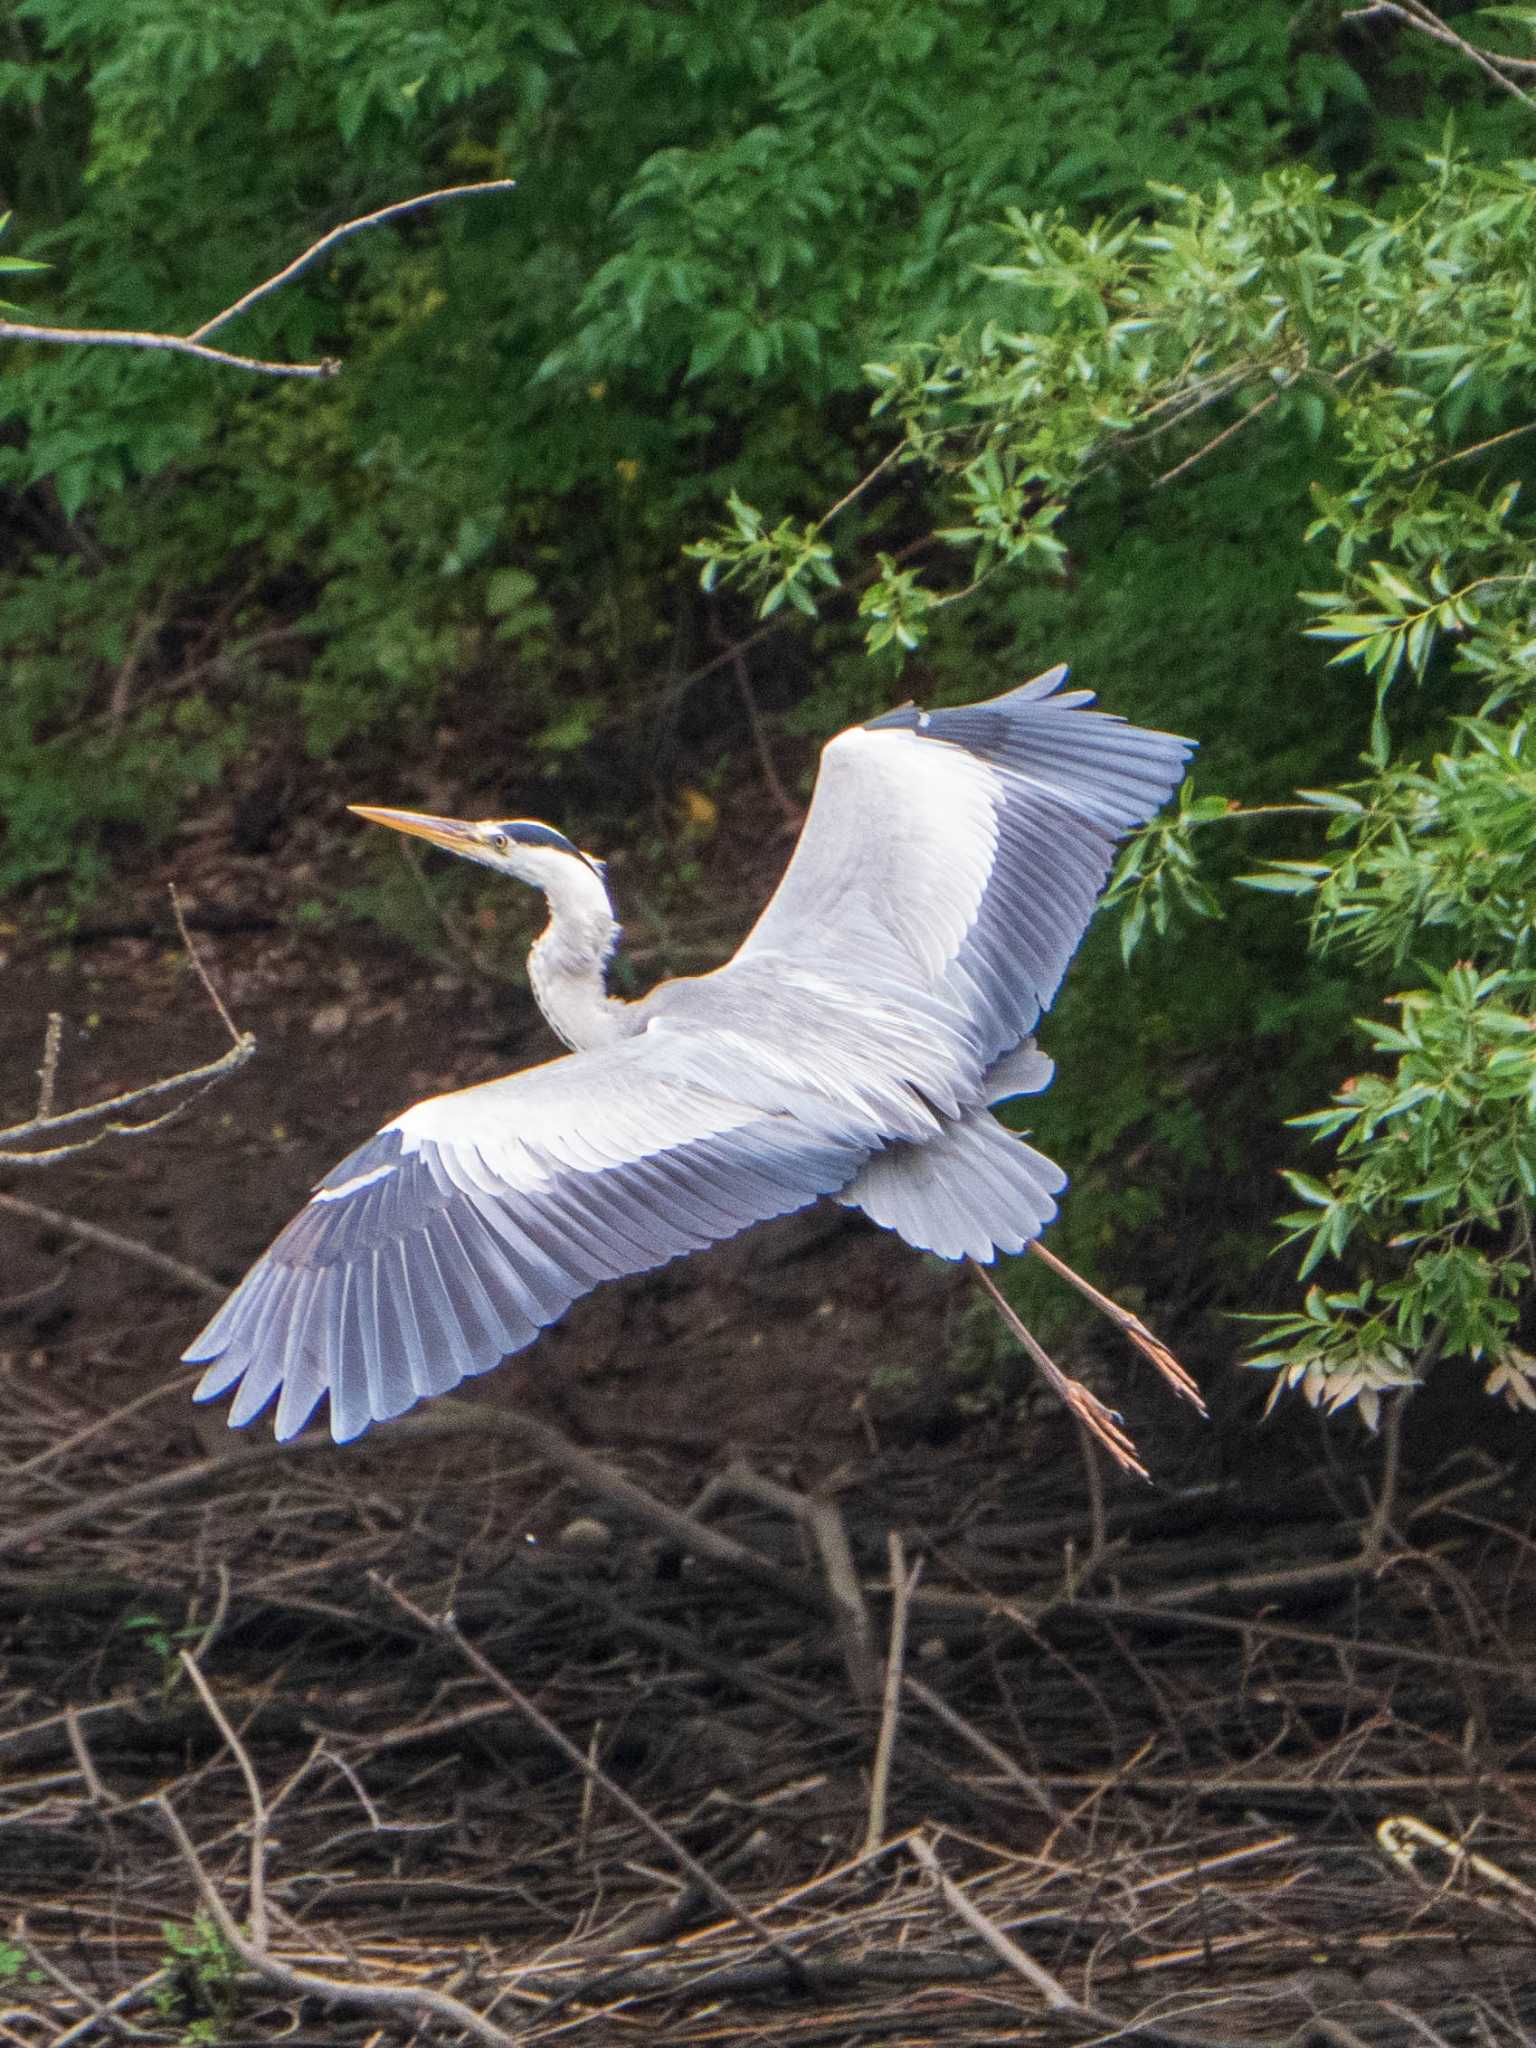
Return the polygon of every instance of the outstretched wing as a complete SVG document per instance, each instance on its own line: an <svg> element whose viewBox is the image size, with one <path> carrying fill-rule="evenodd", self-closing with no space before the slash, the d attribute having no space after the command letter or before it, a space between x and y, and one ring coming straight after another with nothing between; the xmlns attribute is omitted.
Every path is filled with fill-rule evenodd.
<svg viewBox="0 0 1536 2048"><path fill-rule="evenodd" d="M869 1151L868 1144L730 1099L680 1074L678 1050L641 1036L421 1103L399 1117L330 1173L183 1356L207 1366L195 1398L208 1401L237 1388L229 1420L244 1425L278 1395L276 1435L284 1441L303 1428L323 1394L329 1396L331 1433L341 1442L523 1349L578 1298L605 1281L650 1269L845 1186Z"/></svg>
<svg viewBox="0 0 1536 2048"><path fill-rule="evenodd" d="M965 1013L982 1072L1021 1043L1049 1005L1090 920L1120 837L1152 816L1180 782L1193 743L1088 709L1092 693L1061 689L1069 671L1060 666L989 702L948 710L901 709L837 735L825 748L807 822L781 884L735 958L744 963L773 958L804 964L825 981L905 987L948 999Z"/></svg>

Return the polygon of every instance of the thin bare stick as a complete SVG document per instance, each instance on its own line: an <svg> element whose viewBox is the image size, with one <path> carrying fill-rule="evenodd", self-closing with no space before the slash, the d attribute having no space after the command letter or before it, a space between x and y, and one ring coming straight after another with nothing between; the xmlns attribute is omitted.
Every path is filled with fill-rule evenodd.
<svg viewBox="0 0 1536 2048"><path fill-rule="evenodd" d="M813 531L818 533L859 497L906 451L908 443L903 439L896 443L876 465L861 478L817 520Z"/></svg>
<svg viewBox="0 0 1536 2048"><path fill-rule="evenodd" d="M38 1070L39 1092L35 1120L45 1124L52 1114L62 1040L63 1018L60 1012L50 1012L47 1021L42 1062Z"/></svg>
<svg viewBox="0 0 1536 2048"><path fill-rule="evenodd" d="M922 1559L915 1561L908 1575L903 1541L897 1531L889 1530L887 1540L892 1603L886 1657L881 1721L873 1761L867 1826L860 1855L868 1857L879 1847L886 1833L889 1783L899 1719L905 1660L907 1621L911 1597L921 1574Z"/></svg>
<svg viewBox="0 0 1536 2048"><path fill-rule="evenodd" d="M516 179L505 178L444 187L389 205L363 216L356 217L327 232L289 264L192 331L187 339L199 343L260 300L294 279L338 243L359 231L444 202L466 196L515 189Z"/></svg>
<svg viewBox="0 0 1536 2048"><path fill-rule="evenodd" d="M1536 430L1536 420L1514 427L1458 450L1427 466L1421 474L1430 475L1439 470L1484 453L1507 442L1524 436ZM1536 70L1536 60L1531 60L1531 68Z"/></svg>
<svg viewBox="0 0 1536 2048"><path fill-rule="evenodd" d="M1391 1531L1396 1502L1403 1410L1406 1394L1389 1392L1383 1398L1382 1436L1383 1444L1382 1471L1376 1499L1361 1532L1360 1564L1368 1569L1379 1569L1385 1559L1387 1539Z"/></svg>
<svg viewBox="0 0 1536 2048"><path fill-rule="evenodd" d="M1208 1414L1200 1389L1172 1352L1145 1325L1136 1315L1096 1289L1064 1261L1036 1239L1030 1242L1028 1250L1093 1304L1142 1352L1181 1397L1191 1402L1204 1417Z"/></svg>
<svg viewBox="0 0 1536 2048"><path fill-rule="evenodd" d="M732 1494L754 1499L797 1521L814 1544L825 1576L829 1609L835 1620L851 1687L860 1702L872 1701L879 1688L879 1670L871 1620L841 1515L834 1500L797 1491L761 1475L742 1458L736 1458L712 1483L690 1517L700 1527L699 1517L713 1499Z"/></svg>
<svg viewBox="0 0 1536 2048"><path fill-rule="evenodd" d="M280 378L313 379L335 377L343 367L338 359L328 358L309 363L285 363L229 353L206 345L206 337L288 282L343 239L363 229L442 202L468 195L512 189L516 180L499 179L443 188L392 204L330 230L284 268L255 287L186 336L135 330L62 328L49 325L0 321L0 339L24 340L61 345L103 345L185 355L208 362Z"/></svg>
<svg viewBox="0 0 1536 2048"><path fill-rule="evenodd" d="M233 1045L239 1047L246 1037L235 1024L204 963L187 925L179 893L174 882L167 887L178 931L187 954L209 999L228 1032Z"/></svg>
<svg viewBox="0 0 1536 2048"><path fill-rule="evenodd" d="M63 1438L49 1443L30 1457L8 1467L6 1478L12 1483L23 1475L41 1471L69 1457L83 1445L103 1433L118 1430L125 1421L149 1406L174 1394L185 1396L187 1380L183 1369L144 1393L92 1419Z"/></svg>
<svg viewBox="0 0 1536 2048"><path fill-rule="evenodd" d="M249 1915L252 1939L256 1946L265 1950L268 1937L268 1912L265 1891L265 1861L268 1826L268 1811L250 1757L208 1685L194 1656L185 1646L178 1653L180 1663L192 1681L206 1709L218 1729L242 1774L252 1815L249 1870Z"/></svg>
<svg viewBox="0 0 1536 2048"><path fill-rule="evenodd" d="M805 810L786 790L777 770L744 658L738 648L734 654L733 671L748 722L749 732L769 794L788 824L798 830L804 824Z"/></svg>
<svg viewBox="0 0 1536 2048"><path fill-rule="evenodd" d="M106 2020L106 2010L85 1988L73 1979L27 1938L24 1924L11 1929L8 1938L23 1951L32 1969L50 1980L76 2004L87 2009L94 2023ZM120 2031L132 2039L148 2039L144 2031L119 2019L116 2024Z"/></svg>
<svg viewBox="0 0 1536 2048"><path fill-rule="evenodd" d="M285 1964L247 1937L233 1917L204 1866L176 1811L164 1795L154 1795L144 1803L160 1812L223 1940L252 1971L289 1996L317 1998L329 2006L340 2005L419 2022L429 2015L466 2032L487 2048L518 2048L515 2038L451 1995L423 1987L384 1986L329 1978Z"/></svg>
<svg viewBox="0 0 1536 2048"><path fill-rule="evenodd" d="M1020 1767L1018 1763L963 1716L923 1681L909 1674L904 1677L904 1687L945 1725L969 1744L998 1771L1027 1795L1052 1823L1061 1826L1065 1817L1040 1780Z"/></svg>
<svg viewBox="0 0 1536 2048"><path fill-rule="evenodd" d="M452 1644L467 1662L543 1736L584 1779L588 1779L662 1847L722 1912L731 1917L763 1944L803 1990L811 1988L813 1978L801 1958L770 1930L679 1841L676 1836L625 1791L464 1636L451 1616L433 1618L375 1571L369 1571L369 1580L427 1633Z"/></svg>
<svg viewBox="0 0 1536 2048"><path fill-rule="evenodd" d="M72 1706L65 1708L65 1723L70 1746L91 1802L99 1808L105 1808L113 1803L97 1770L86 1740L78 1709Z"/></svg>
<svg viewBox="0 0 1536 2048"><path fill-rule="evenodd" d="M1076 1415L1121 1468L1147 1480L1149 1475L1136 1452L1135 1444L1121 1425L1119 1418L1094 1396L1089 1389L1062 1371L1043 1349L1002 1294L984 1267L974 1259L966 1260L974 1276L991 1299L1001 1317L1071 1414Z"/></svg>
<svg viewBox="0 0 1536 2048"><path fill-rule="evenodd" d="M1289 387L1292 380L1287 380L1286 384L1280 386L1180 462L1154 479L1151 488L1159 488L1177 479L1255 420L1279 399Z"/></svg>
<svg viewBox="0 0 1536 2048"><path fill-rule="evenodd" d="M233 1581L227 1564L221 1558L214 1563L218 1589L213 1611L190 1654L199 1659L205 1656L222 1631L227 1616L233 1589Z"/></svg>
<svg viewBox="0 0 1536 2048"><path fill-rule="evenodd" d="M622 1511L680 1546L682 1550L749 1578L802 1610L822 1615L837 1611L826 1591L799 1575L782 1569L760 1554L650 1494L613 1467L526 1411L508 1406L471 1406L448 1398L436 1401L432 1414L454 1418L458 1427L511 1436Z"/></svg>
<svg viewBox="0 0 1536 2048"><path fill-rule="evenodd" d="M53 1209L7 1193L0 1193L0 1210L57 1229L148 1266L206 1296L222 1300L229 1289L199 1269L132 1238Z"/></svg>
<svg viewBox="0 0 1536 2048"><path fill-rule="evenodd" d="M942 1894L947 1904L982 1940L999 1960L1041 1994L1051 2010L1093 2017L1091 2011L1071 1996L1055 1977L1050 1974L986 1916L944 1872L928 1839L916 1832L906 1840L909 1853Z"/></svg>
<svg viewBox="0 0 1536 2048"><path fill-rule="evenodd" d="M503 1435L521 1443L635 1519L678 1545L683 1551L750 1580L801 1611L823 1616L833 1611L825 1589L803 1576L780 1568L744 1544L691 1519L535 1417L516 1409L498 1408L442 1397L428 1410L391 1424L386 1442L392 1450L466 1434ZM334 1457L337 1449L323 1430L312 1430L287 1443L257 1439L240 1440L230 1452L179 1465L101 1495L79 1499L9 1529L0 1522L0 1556L50 1542L67 1531L105 1516L120 1517L125 1509L174 1496L235 1473L252 1474L271 1464L306 1456Z"/></svg>
<svg viewBox="0 0 1536 2048"><path fill-rule="evenodd" d="M185 355L215 364L280 378L303 379L327 378L340 374L340 360L328 357L312 364L284 363L238 355L167 334L133 330L65 328L0 320L0 340L34 341L46 344L120 347Z"/></svg>
<svg viewBox="0 0 1536 2048"><path fill-rule="evenodd" d="M139 2038L143 2031L120 2019L120 2015L134 2005L148 1999L168 1974L164 1969L157 1969L108 2001L94 2007L86 2016L60 2033L48 2044L48 2048L73 2048L100 2025L114 2022L119 2030L130 2038Z"/></svg>

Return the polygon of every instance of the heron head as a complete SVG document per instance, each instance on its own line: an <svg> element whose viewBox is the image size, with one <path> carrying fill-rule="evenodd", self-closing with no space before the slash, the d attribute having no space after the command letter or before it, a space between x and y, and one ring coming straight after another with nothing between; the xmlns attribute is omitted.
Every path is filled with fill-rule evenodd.
<svg viewBox="0 0 1536 2048"><path fill-rule="evenodd" d="M585 870L602 885L602 864L578 848L563 834L541 821L526 819L464 821L393 809L350 804L349 809L358 816L428 842L544 890L547 895Z"/></svg>

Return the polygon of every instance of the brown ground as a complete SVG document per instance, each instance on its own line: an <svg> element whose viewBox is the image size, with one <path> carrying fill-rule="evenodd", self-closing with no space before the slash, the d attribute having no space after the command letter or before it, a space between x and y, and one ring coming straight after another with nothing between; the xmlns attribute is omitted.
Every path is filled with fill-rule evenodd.
<svg viewBox="0 0 1536 2048"><path fill-rule="evenodd" d="M964 1305L955 1277L832 1209L789 1221L587 1303L522 1361L472 1389L468 1413L401 1424L349 1449L260 1450L192 1413L173 1357L206 1310L195 1288L13 1212L0 1215L0 1399L6 1419L0 1527L0 2043L109 2038L108 2002L139 1984L125 2018L151 2040L380 2041L424 2025L246 1977L227 1993L162 1931L192 1924L196 1870L151 1797L165 1792L231 1910L249 1914L250 1766L271 1816L260 1882L276 1958L337 1981L446 1989L518 2040L970 2042L1100 2038L1136 2019L1141 2041L1525 2041L1536 2026L1533 1518L1516 1436L1471 1453L1432 1416L1410 1430L1393 1514L1362 1537L1381 1458L1298 1425L1255 1436L1220 1383L1214 1429L1189 1424L1113 1345L1077 1363L1126 1405L1159 1484L1111 1483L1099 1557L1074 1438L1053 1411L963 1413L939 1364ZM190 841L178 866L220 985L260 1056L162 1130L4 1185L231 1281L338 1154L408 1100L542 1055L525 996L435 969L363 928L296 935L269 862L230 860ZM59 1096L66 1106L220 1054L225 1042L149 885L64 958L13 937L0 1035L12 1115L26 1115L47 1011L66 1016ZM736 1453L782 1486L832 1502L855 1569L739 1491L713 1505L706 1526L742 1549L707 1556L668 1523ZM895 1673L907 1677L877 1852L863 1862L882 1707L866 1683L891 1645L891 1533L922 1567ZM1412 1867L1386 1853L1377 1825L1404 1813L1423 1831ZM607 1777L587 1784L505 1680ZM452 1605L472 1649L400 1608L388 1586L434 1617ZM177 1653L187 1647L231 1726L221 1735ZM565 1443L601 1451L609 1471L580 1476ZM1053 2017L1034 1965L1077 2003ZM679 1841L729 1900L679 1868ZM531 1445L520 1415L562 1433Z"/></svg>

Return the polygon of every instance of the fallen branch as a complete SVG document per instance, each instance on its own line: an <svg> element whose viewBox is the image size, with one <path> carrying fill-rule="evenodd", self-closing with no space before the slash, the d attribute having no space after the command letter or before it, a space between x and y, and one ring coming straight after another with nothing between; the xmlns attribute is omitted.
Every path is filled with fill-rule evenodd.
<svg viewBox="0 0 1536 2048"><path fill-rule="evenodd" d="M873 1645L873 1628L842 1517L833 1499L799 1492L757 1473L744 1459L737 1458L707 1486L692 1510L691 1521L699 1522L716 1500L736 1495L757 1501L798 1522L816 1549L826 1582L828 1607L834 1618L853 1695L859 1702L871 1702L879 1690L879 1668Z"/></svg>
<svg viewBox="0 0 1536 2048"><path fill-rule="evenodd" d="M488 2048L517 2048L515 2037L489 2022L457 1998L430 1988L378 1985L332 1978L285 1964L247 1936L230 1913L173 1806L164 1795L155 1795L145 1803L160 1813L224 1942L245 1965L273 1987L293 1997L314 1997L329 2006L341 2006L419 2023L430 2016L460 2029Z"/></svg>
<svg viewBox="0 0 1536 2048"><path fill-rule="evenodd" d="M472 1667L542 1735L588 1783L595 1786L669 1854L720 1910L735 1920L773 1955L801 1989L809 1989L813 1980L804 1963L684 1846L680 1840L611 1778L460 1632L451 1616L433 1618L376 1572L369 1572L370 1580L427 1633L452 1644Z"/></svg>
<svg viewBox="0 0 1536 2048"><path fill-rule="evenodd" d="M0 1192L0 1211L59 1230L150 1267L211 1299L223 1300L229 1288L205 1272L136 1239L32 1201Z"/></svg>
<svg viewBox="0 0 1536 2048"><path fill-rule="evenodd" d="M941 1893L951 1910L982 1939L998 1960L1040 1992L1050 2010L1100 2019L1067 1992L1059 1982L981 1912L940 1866L931 1844L920 1834L914 1833L907 1841L908 1852Z"/></svg>

